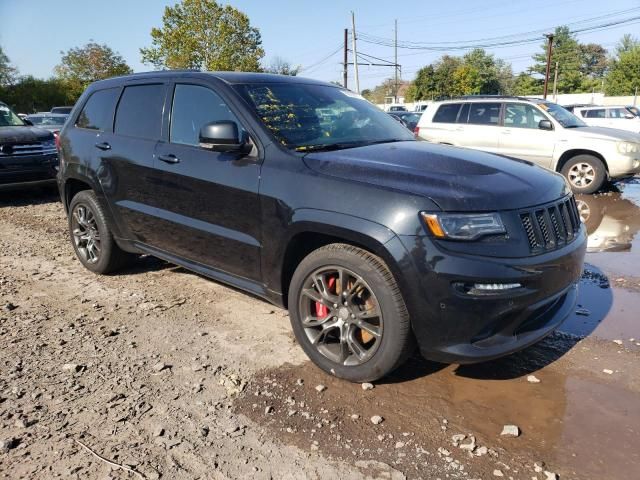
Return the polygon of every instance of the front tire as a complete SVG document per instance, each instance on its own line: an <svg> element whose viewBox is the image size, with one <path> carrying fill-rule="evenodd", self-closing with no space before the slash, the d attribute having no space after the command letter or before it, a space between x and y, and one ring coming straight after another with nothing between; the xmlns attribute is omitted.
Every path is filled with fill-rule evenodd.
<svg viewBox="0 0 640 480"><path fill-rule="evenodd" d="M590 194L599 190L604 184L606 180L606 170L602 161L598 158L592 155L586 154L581 154L573 157L563 166L561 172L568 180L574 193L581 194Z"/></svg>
<svg viewBox="0 0 640 480"><path fill-rule="evenodd" d="M102 208L93 191L85 189L74 196L69 207L69 230L72 242L76 255L84 267L95 273L104 274L112 272L125 266L133 260L134 255L123 251L117 245L109 228Z"/></svg>
<svg viewBox="0 0 640 480"><path fill-rule="evenodd" d="M413 350L414 341L407 309L395 279L382 259L362 249L347 244L330 244L312 252L298 266L292 278L288 298L291 323L298 342L312 361L326 372L353 382L373 381L385 376L403 363Z"/></svg>

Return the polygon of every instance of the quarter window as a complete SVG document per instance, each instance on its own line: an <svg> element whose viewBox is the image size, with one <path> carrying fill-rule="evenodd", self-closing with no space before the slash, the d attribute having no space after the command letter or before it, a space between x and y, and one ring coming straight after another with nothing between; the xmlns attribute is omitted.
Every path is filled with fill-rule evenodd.
<svg viewBox="0 0 640 480"><path fill-rule="evenodd" d="M206 87L196 85L178 84L175 88L171 117L170 142L175 143L199 146L199 134L201 127L210 122L227 120L236 122L241 129L237 118L218 94Z"/></svg>
<svg viewBox="0 0 640 480"><path fill-rule="evenodd" d="M537 129L540 121L546 119L538 109L530 105L524 104L506 104L505 107L504 126L512 128L524 128Z"/></svg>
<svg viewBox="0 0 640 480"><path fill-rule="evenodd" d="M470 103L470 108L468 122L469 124L488 125L498 125L500 114L500 103Z"/></svg>
<svg viewBox="0 0 640 480"><path fill-rule="evenodd" d="M114 133L118 134L146 139L159 139L161 135L161 129L165 87L161 84L152 84L150 85L139 85L126 87L123 92L116 113Z"/></svg>
<svg viewBox="0 0 640 480"><path fill-rule="evenodd" d="M76 122L77 127L101 131L110 130L112 125L113 115L113 111L119 91L118 87L94 92L90 97L84 106Z"/></svg>
<svg viewBox="0 0 640 480"><path fill-rule="evenodd" d="M438 123L455 123L461 104L457 103L451 104L445 104L441 105L435 115L434 114L433 122Z"/></svg>
<svg viewBox="0 0 640 480"><path fill-rule="evenodd" d="M608 110L610 119L611 118L618 118L616 119L625 118L630 113L627 109L623 108L614 108Z"/></svg>

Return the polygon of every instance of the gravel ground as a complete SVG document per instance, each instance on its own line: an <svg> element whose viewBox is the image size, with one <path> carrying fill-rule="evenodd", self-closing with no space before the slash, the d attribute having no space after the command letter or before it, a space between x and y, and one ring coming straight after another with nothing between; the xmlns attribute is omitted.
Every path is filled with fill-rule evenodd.
<svg viewBox="0 0 640 480"><path fill-rule="evenodd" d="M26 193L0 192L0 478L154 479L255 478L427 479L552 478L631 478L639 468L640 420L639 349L627 337L620 343L594 337L583 339L569 333L558 333L537 346L510 358L473 367L437 365L415 358L393 376L368 389L327 377L308 362L292 337L286 312L255 298L153 258L141 258L135 266L115 276L97 276L80 267L68 240L62 207L52 191L36 190ZM500 435L504 425L517 425L519 436ZM638 305L637 288L623 291Z"/></svg>

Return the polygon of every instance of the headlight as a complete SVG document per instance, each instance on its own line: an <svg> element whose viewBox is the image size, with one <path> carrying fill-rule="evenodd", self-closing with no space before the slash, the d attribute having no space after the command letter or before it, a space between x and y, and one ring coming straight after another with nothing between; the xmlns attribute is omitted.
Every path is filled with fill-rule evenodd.
<svg viewBox="0 0 640 480"><path fill-rule="evenodd" d="M430 232L437 238L442 238L458 240L473 240L484 235L507 233L500 216L498 213L466 214L430 213L421 212L421 215Z"/></svg>
<svg viewBox="0 0 640 480"><path fill-rule="evenodd" d="M630 142L617 142L617 148L619 153L627 155L634 154L640 152L640 143Z"/></svg>

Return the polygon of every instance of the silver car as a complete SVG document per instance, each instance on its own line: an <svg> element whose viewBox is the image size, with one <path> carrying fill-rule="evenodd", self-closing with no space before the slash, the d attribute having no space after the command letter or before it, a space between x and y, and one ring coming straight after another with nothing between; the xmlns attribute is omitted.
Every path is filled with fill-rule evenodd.
<svg viewBox="0 0 640 480"><path fill-rule="evenodd" d="M422 116L418 124L418 137L432 142L482 150L533 162L565 175L575 193L593 193L602 187L608 180L629 177L640 172L640 134L614 129L588 126L580 119L557 104L538 99L519 97L475 96L433 103Z"/></svg>

